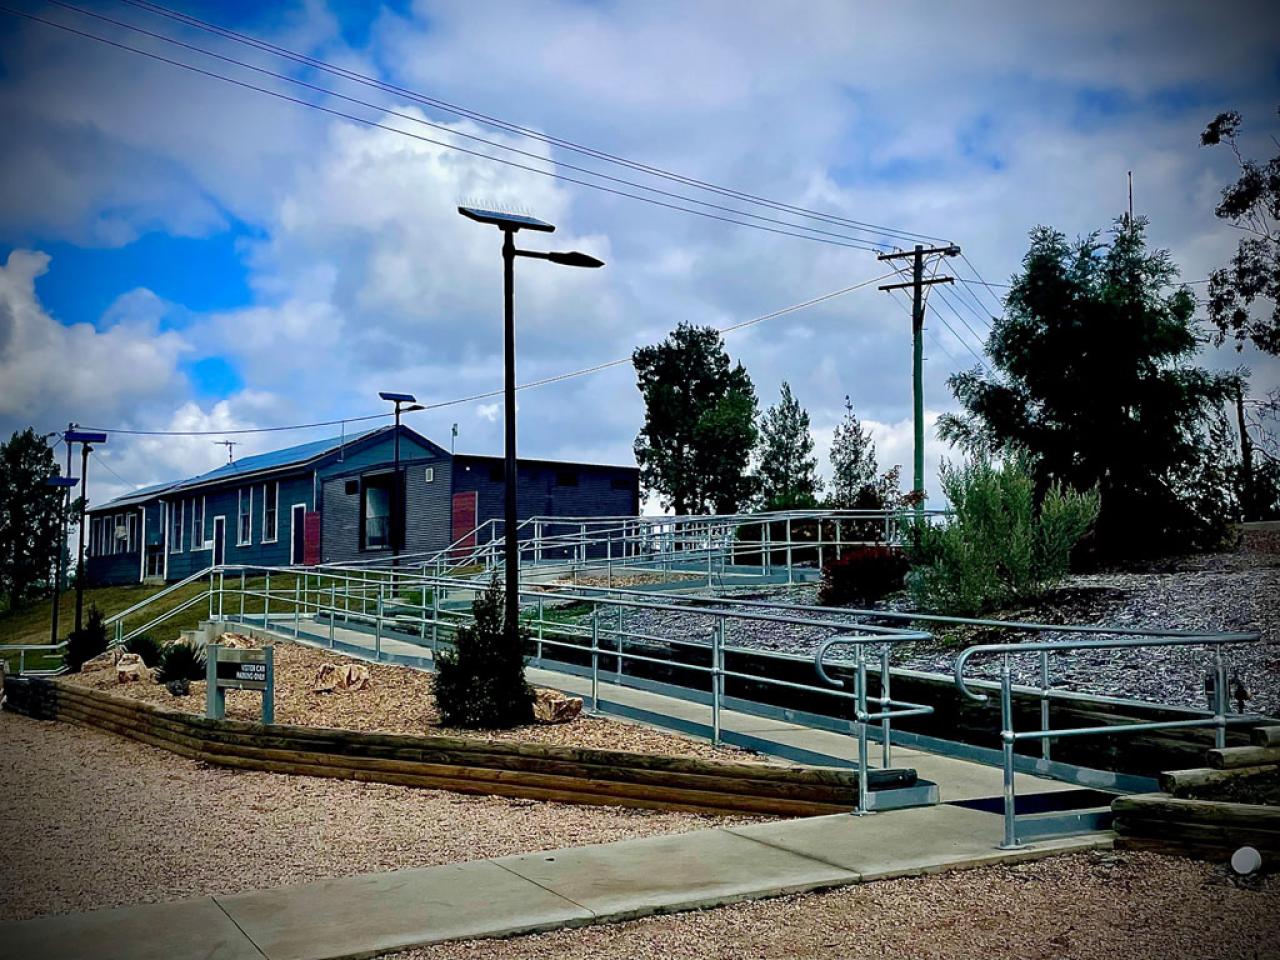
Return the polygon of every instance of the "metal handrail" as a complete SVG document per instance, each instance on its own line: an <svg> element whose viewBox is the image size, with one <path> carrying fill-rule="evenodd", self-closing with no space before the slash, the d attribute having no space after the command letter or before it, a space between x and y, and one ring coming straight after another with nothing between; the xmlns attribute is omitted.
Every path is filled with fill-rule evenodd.
<svg viewBox="0 0 1280 960"><path fill-rule="evenodd" d="M1226 746L1226 727L1231 724L1258 722L1258 715L1228 716L1227 673L1223 649L1228 645L1261 642L1260 631L1224 632L1195 635L1170 631L1162 633L1135 629L1110 628L1109 632L1115 634L1133 633L1141 638L1092 641L1007 643L969 646L958 655L954 669L955 684L962 695L971 701L984 702L991 698L969 688L965 676L966 665L974 656L1000 655L1000 737L1002 745L1004 832L1001 849L1016 849L1024 845L1018 842L1014 772L1015 745L1018 741L1039 739L1044 745L1043 758L1049 760L1049 740L1070 736L1109 735L1158 730L1214 727L1215 746L1220 749ZM1140 649L1167 646L1196 646L1213 648L1213 716L1186 720L1145 721L1098 726L1054 729L1050 726L1048 709L1049 679L1048 659L1051 654L1100 649ZM1038 653L1040 664L1040 730L1015 731L1013 717L1013 686L1010 660L1014 655Z"/></svg>
<svg viewBox="0 0 1280 960"><path fill-rule="evenodd" d="M191 583L211 575L213 571L218 568L210 566L168 586L125 609L108 617L103 621L106 626L113 625L143 608Z"/></svg>

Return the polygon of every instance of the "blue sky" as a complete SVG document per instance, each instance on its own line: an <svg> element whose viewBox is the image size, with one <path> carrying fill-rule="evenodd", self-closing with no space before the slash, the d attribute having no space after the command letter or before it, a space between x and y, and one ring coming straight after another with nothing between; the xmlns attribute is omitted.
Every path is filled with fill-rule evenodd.
<svg viewBox="0 0 1280 960"><path fill-rule="evenodd" d="M34 23L0 16L0 107L12 136L0 168L0 430L63 424L214 431L375 413L378 389L409 390L430 404L488 391L501 383L497 237L455 216L454 205L473 198L526 209L559 225L547 244L585 249L608 263L591 274L522 262L517 286L522 381L622 357L684 320L723 327L878 276L872 254L717 223L548 179L254 94ZM1219 190L1233 175L1230 155L1198 147L1198 132L1218 110L1241 109L1256 154L1276 131L1280 73L1267 4L1172 3L965 6L736 3L539 3L249 4L180 1L177 8L277 45L544 132L759 196L956 241L986 280L1005 281L1016 269L1032 226L1047 222L1072 235L1106 227L1127 203L1127 171L1134 170L1136 207L1191 280L1226 260L1237 236L1211 214ZM763 408L787 379L810 412L823 453L847 393L876 434L882 467L910 463L909 339L902 307L874 287L726 336L727 347L752 373ZM533 455L627 462L642 410L627 366L521 395L522 449ZM399 113L529 150L556 164L604 165L380 91L359 87L111 0L85 2L88 10L376 103L376 109L305 96L412 134L452 139ZM999 309L983 288L939 294L926 338L926 399L931 418L953 406L945 378L981 353L979 308ZM221 454L205 437L163 441L118 436L102 454L125 481L141 485L210 468ZM299 96L299 89L37 0L18 0L25 12ZM460 423L459 449L495 452L502 444L494 401L480 400L419 414L412 425L439 439ZM1209 366L1251 365L1258 391L1280 382L1274 358L1205 349ZM245 438L249 453L322 432ZM609 172L687 194L693 189L615 168ZM793 221L788 215L702 194L705 198ZM930 442L929 474L948 451Z"/></svg>

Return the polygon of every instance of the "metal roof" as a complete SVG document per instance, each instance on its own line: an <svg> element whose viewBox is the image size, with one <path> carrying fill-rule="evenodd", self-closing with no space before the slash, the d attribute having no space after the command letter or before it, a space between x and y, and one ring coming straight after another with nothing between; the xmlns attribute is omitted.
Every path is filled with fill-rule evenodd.
<svg viewBox="0 0 1280 960"><path fill-rule="evenodd" d="M182 490L233 478L301 465L382 431L394 429L388 426L307 443L242 458L191 478L144 487L97 507L92 507L90 512L129 505L172 490Z"/></svg>

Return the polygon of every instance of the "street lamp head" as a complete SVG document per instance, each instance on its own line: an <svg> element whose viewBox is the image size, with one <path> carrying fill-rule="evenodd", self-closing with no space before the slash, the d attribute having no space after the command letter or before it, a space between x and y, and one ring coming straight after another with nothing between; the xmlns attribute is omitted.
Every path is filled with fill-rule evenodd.
<svg viewBox="0 0 1280 960"><path fill-rule="evenodd" d="M106 432L97 432L74 430L67 430L64 434L64 440L68 443L78 443L99 444L107 442L108 438Z"/></svg>
<svg viewBox="0 0 1280 960"><path fill-rule="evenodd" d="M396 403L416 403L416 397L407 393L400 393L383 391L379 393L379 397L384 400Z"/></svg>
<svg viewBox="0 0 1280 960"><path fill-rule="evenodd" d="M458 206L458 213L477 222L494 225L503 230L515 232L521 229L525 229L543 232L554 232L555 228L552 224L527 216L507 213L475 207Z"/></svg>
<svg viewBox="0 0 1280 960"><path fill-rule="evenodd" d="M420 411L426 409L424 405L415 403L403 408L403 412L413 412Z"/></svg>
<svg viewBox="0 0 1280 960"><path fill-rule="evenodd" d="M598 268L603 266L604 262L587 254L575 251L570 252L549 252L546 257L551 262L566 266L588 268Z"/></svg>

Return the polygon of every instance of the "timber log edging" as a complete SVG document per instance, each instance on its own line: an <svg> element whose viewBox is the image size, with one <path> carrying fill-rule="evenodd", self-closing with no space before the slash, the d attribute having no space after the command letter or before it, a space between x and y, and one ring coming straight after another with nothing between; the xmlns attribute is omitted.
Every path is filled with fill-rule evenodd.
<svg viewBox="0 0 1280 960"><path fill-rule="evenodd" d="M1272 856L1280 856L1280 807L1257 803L1244 803L1207 799L1195 795L1233 782L1272 781L1280 774L1280 726L1256 727L1251 733L1253 745L1209 750L1206 755L1207 767L1165 772L1159 777L1163 792L1120 797L1113 801L1114 828L1129 845L1164 848L1218 857L1246 844Z"/></svg>
<svg viewBox="0 0 1280 960"><path fill-rule="evenodd" d="M719 815L742 814L797 817L849 812L857 803L857 772L831 768L738 763L605 750L467 738L366 733L347 730L226 720L216 721L57 680L28 680L33 689L7 705L24 713L23 702L40 703L40 715L100 729L196 760L225 767L568 803L624 806Z"/></svg>

